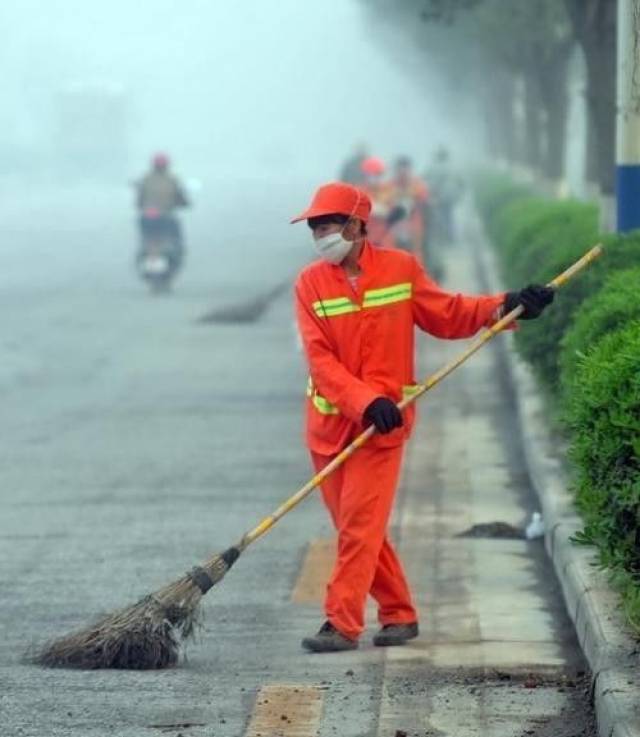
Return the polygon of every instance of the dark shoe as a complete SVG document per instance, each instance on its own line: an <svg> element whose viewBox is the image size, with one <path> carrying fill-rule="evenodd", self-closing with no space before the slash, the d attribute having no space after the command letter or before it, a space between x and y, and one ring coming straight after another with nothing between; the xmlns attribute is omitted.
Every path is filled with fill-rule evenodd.
<svg viewBox="0 0 640 737"><path fill-rule="evenodd" d="M384 625L374 637L373 640L374 645L382 647L403 645L409 640L416 638L419 633L418 622L404 624L396 624Z"/></svg>
<svg viewBox="0 0 640 737"><path fill-rule="evenodd" d="M302 647L307 650L313 652L336 652L357 649L358 645L357 640L352 640L344 636L327 621L322 626L316 635L302 640Z"/></svg>

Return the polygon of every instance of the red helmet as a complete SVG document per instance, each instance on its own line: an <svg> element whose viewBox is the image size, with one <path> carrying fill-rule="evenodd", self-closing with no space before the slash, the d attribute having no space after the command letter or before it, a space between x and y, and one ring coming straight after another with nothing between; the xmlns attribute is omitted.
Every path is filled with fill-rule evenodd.
<svg viewBox="0 0 640 737"><path fill-rule="evenodd" d="M170 160L167 154L162 152L157 152L153 157L152 161L155 168L166 168L169 166Z"/></svg>
<svg viewBox="0 0 640 737"><path fill-rule="evenodd" d="M360 167L363 174L371 176L380 175L384 173L385 169L385 165L382 159L374 156L371 156L364 159L361 164Z"/></svg>

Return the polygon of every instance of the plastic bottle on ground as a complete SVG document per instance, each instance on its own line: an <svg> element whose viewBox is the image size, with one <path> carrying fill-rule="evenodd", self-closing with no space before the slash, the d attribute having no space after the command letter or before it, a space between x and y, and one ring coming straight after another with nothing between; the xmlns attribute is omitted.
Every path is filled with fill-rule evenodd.
<svg viewBox="0 0 640 737"><path fill-rule="evenodd" d="M530 540L542 537L545 534L544 523L540 512L534 512L530 521L525 530L525 537Z"/></svg>

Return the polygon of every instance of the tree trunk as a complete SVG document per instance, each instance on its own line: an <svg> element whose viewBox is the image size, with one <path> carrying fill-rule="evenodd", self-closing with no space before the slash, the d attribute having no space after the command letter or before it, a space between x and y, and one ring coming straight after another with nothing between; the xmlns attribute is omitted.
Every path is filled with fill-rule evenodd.
<svg viewBox="0 0 640 737"><path fill-rule="evenodd" d="M577 38L583 48L587 71L587 102L590 115L590 130L596 139L596 147L597 179L602 193L607 197L614 193L615 169L616 90L616 61L617 0L564 0Z"/></svg>
<svg viewBox="0 0 640 737"><path fill-rule="evenodd" d="M565 172L566 117L567 107L566 100L558 100L547 107L547 142L544 171L546 176L554 182L559 182L564 178Z"/></svg>
<svg viewBox="0 0 640 737"><path fill-rule="evenodd" d="M597 156L598 180L603 194L610 195L614 193L615 185L615 143L616 121L616 51L614 42L611 49L601 42L592 43L591 62L586 51L588 76L588 105L597 142Z"/></svg>
<svg viewBox="0 0 640 737"><path fill-rule="evenodd" d="M588 182L595 187L600 188L599 165L599 159L598 136L593 115L589 106L587 108L587 149L586 172L586 177Z"/></svg>
<svg viewBox="0 0 640 737"><path fill-rule="evenodd" d="M536 174L542 169L542 134L543 130L542 119L542 107L540 85L533 74L524 74L524 120L525 150L526 164L532 173Z"/></svg>
<svg viewBox="0 0 640 737"><path fill-rule="evenodd" d="M565 153L567 129L568 96L567 81L567 74L570 48L568 44L566 48L558 49L556 56L546 64L540 64L538 68L541 99L546 119L546 140L543 171L546 177L554 183L558 183L565 176Z"/></svg>
<svg viewBox="0 0 640 737"><path fill-rule="evenodd" d="M514 102L515 94L515 81L512 75L498 70L493 70L487 76L487 90L483 98L485 114L485 127L488 153L492 156L510 163L516 162L516 127Z"/></svg>

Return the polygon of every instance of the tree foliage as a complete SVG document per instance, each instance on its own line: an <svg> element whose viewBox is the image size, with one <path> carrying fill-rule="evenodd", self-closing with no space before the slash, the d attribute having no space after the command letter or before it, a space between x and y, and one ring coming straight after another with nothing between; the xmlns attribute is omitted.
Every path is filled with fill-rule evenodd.
<svg viewBox="0 0 640 737"><path fill-rule="evenodd" d="M367 6L391 22L400 26L419 43L421 37L425 39L423 46L430 59L438 52L442 55L442 68L463 68L456 77L465 81L464 94L474 93L485 124L489 153L507 160L517 160L555 180L561 176L558 167L562 165L566 111L565 79L567 62L572 43L571 27L564 6L556 0L530 0L526 2L506 3L502 0L406 0L398 4L381 0L363 0ZM525 114L518 120L516 96L524 95ZM433 41L439 36L447 39L442 47Z"/></svg>
<svg viewBox="0 0 640 737"><path fill-rule="evenodd" d="M613 191L615 112L615 68L616 0L524 0L513 2L497 0L361 0L369 9L402 26L415 38L421 34L429 35L428 27L436 27L449 38L449 63L458 64L457 54L462 54L479 91L487 122L489 153L520 162L542 171L551 179L558 179L562 174L567 105L566 73L569 56L577 40L583 52L587 70L587 99L589 114L589 129L593 138L589 147L589 175L606 194ZM525 110L524 119L519 121L511 113L515 94L523 94ZM475 55L472 67L469 63L469 46L473 46ZM431 44L424 43L425 48L432 52Z"/></svg>
<svg viewBox="0 0 640 737"><path fill-rule="evenodd" d="M485 0L422 0L418 0L417 4L422 6L420 13L422 20L442 22L446 24L452 24L456 19L459 13L468 10L475 8Z"/></svg>

